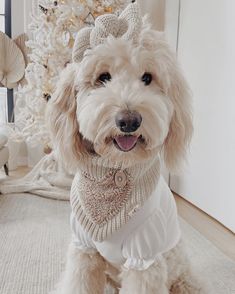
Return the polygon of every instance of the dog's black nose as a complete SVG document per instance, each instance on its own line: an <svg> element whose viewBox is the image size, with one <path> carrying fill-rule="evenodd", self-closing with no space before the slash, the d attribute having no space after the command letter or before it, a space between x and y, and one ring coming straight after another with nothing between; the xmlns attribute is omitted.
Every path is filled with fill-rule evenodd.
<svg viewBox="0 0 235 294"><path fill-rule="evenodd" d="M142 121L142 117L141 116L138 112L125 110L126 111L122 111L117 114L115 120L117 127L123 132L128 133L136 131L140 126Z"/></svg>

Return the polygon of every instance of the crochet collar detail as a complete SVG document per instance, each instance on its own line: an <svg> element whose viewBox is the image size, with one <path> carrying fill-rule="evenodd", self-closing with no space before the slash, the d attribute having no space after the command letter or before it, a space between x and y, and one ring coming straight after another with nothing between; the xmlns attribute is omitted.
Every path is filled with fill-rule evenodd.
<svg viewBox="0 0 235 294"><path fill-rule="evenodd" d="M160 163L159 156L155 158L129 168L124 169L120 167L110 168L106 164L102 165L100 159L92 159L87 161L86 164L81 164L81 168L75 176L72 186L71 193L71 204L73 212L76 216L81 225L91 238L94 241L102 242L128 222L138 209L140 209L144 203L152 194L158 182L160 173Z"/></svg>

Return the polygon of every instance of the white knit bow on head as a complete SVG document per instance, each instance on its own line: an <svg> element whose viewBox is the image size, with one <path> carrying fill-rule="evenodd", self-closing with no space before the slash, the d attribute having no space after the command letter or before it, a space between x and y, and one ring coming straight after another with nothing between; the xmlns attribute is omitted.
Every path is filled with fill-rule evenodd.
<svg viewBox="0 0 235 294"><path fill-rule="evenodd" d="M113 14L106 14L98 17L95 21L94 27L87 27L80 30L77 34L73 50L72 58L74 62L80 62L82 59L86 50L93 48L98 45L104 43L107 37L111 35L116 38L121 38L125 40L131 40L135 41L140 33L142 23L142 19L140 13L139 8L137 3L133 3L128 5L126 9L122 13L119 17Z"/></svg>

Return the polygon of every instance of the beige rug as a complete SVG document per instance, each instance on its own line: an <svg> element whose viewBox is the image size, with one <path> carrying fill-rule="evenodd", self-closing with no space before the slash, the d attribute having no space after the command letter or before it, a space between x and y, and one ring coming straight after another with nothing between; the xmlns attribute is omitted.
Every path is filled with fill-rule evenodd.
<svg viewBox="0 0 235 294"><path fill-rule="evenodd" d="M13 195L0 195L0 294L47 294L53 287L59 277L64 265L67 244L70 238L69 217L70 206L68 202L47 199L28 194L17 194ZM182 221L182 227L188 246L189 253L194 264L199 272L213 284L214 290L214 294L228 294L235 293L235 264L189 225Z"/></svg>

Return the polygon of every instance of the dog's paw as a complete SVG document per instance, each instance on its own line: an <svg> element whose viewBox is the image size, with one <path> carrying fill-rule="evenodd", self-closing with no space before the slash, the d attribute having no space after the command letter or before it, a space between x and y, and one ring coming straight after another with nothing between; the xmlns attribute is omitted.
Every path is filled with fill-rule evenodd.
<svg viewBox="0 0 235 294"><path fill-rule="evenodd" d="M195 283L184 280L179 280L173 285L172 286L170 290L170 294L189 294L187 293L194 294L211 294L214 293L210 291L208 285L205 285L207 284L201 282Z"/></svg>

